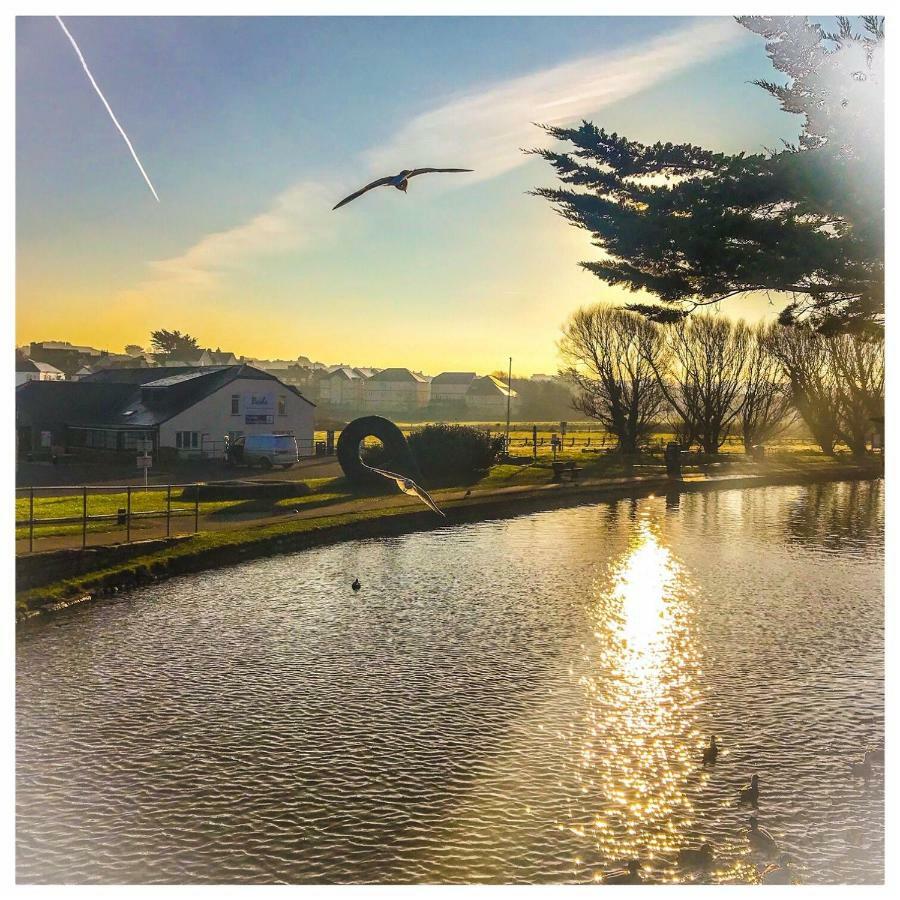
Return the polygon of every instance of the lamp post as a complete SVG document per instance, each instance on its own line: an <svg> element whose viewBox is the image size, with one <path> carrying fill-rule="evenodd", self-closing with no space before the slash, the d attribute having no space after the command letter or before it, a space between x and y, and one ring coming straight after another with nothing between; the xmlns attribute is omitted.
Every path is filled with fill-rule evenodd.
<svg viewBox="0 0 900 900"><path fill-rule="evenodd" d="M505 452L508 457L509 455L510 410L511 398L511 378L512 356L509 359L509 364L507 390L507 408L506 423L505 446Z"/></svg>

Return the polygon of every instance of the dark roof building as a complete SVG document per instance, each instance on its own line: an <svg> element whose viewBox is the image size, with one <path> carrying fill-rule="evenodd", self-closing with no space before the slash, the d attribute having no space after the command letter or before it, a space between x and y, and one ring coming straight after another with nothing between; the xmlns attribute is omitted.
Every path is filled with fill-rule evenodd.
<svg viewBox="0 0 900 900"><path fill-rule="evenodd" d="M195 409L196 428L192 423L190 431L215 436L209 440L222 440L225 433L265 432L281 425L283 430L295 431L297 421L309 419L310 443L313 405L297 389L260 370L246 365L208 367L105 369L72 382L29 382L16 390L16 414L20 448L38 447L38 432L51 432L54 446L99 446L105 449L127 449L136 443L130 438L140 431L142 440L152 440L155 446L177 446L166 425ZM250 402L247 398L257 394L261 399L271 396L270 409L242 407ZM89 433L104 432L102 443L93 443ZM212 404L203 402L220 394L224 397Z"/></svg>

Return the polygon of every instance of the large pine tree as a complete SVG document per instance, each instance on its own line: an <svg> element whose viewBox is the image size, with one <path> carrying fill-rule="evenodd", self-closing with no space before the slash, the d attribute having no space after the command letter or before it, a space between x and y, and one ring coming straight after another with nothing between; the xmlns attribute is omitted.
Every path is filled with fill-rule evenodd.
<svg viewBox="0 0 900 900"><path fill-rule="evenodd" d="M784 110L804 117L800 141L777 152L729 155L686 144L641 144L585 122L578 128L544 127L549 136L571 145L564 150L536 149L555 169L564 187L536 189L570 222L591 232L603 258L581 264L605 282L651 293L658 301L630 306L659 321L675 321L698 307L753 290L784 293L783 324L806 320L825 331L880 328L884 310L884 249L883 18L863 17L857 32L846 18L838 19L838 31L830 32L802 17L741 17L742 25L765 37L768 56L786 82L756 82L778 100Z"/></svg>

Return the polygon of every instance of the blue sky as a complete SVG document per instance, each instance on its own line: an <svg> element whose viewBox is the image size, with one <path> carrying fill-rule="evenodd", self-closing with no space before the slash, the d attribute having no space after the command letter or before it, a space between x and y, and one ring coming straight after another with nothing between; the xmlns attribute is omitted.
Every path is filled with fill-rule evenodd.
<svg viewBox="0 0 900 900"><path fill-rule="evenodd" d="M490 371L511 355L521 373L554 370L559 323L579 304L625 297L577 268L577 261L597 256L585 234L567 226L527 189L554 181L545 162L521 155L518 148L543 142L532 121L573 123L585 118L639 140L689 140L715 149L756 151L796 137L800 123L749 81L773 75L760 40L728 19L622 18L70 18L65 19L106 98L129 136L161 198L157 205L57 23L51 17L17 19L17 340L66 339L119 349L127 343L144 343L153 327L188 329L205 344L260 356L296 357L299 353L332 362ZM374 176L424 164L472 167L475 174L421 177L406 194L382 189L332 214L333 203ZM763 308L749 300L738 311L757 315Z"/></svg>

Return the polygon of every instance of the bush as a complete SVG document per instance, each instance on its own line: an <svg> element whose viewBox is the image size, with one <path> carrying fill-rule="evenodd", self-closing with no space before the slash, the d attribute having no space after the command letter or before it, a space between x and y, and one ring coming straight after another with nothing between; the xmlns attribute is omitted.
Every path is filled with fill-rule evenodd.
<svg viewBox="0 0 900 900"><path fill-rule="evenodd" d="M431 480L455 476L472 476L486 471L500 456L503 446L503 436L492 437L480 429L458 425L428 425L408 437L409 447L425 478ZM366 461L371 465L390 468L382 449L373 447L366 450Z"/></svg>

